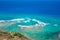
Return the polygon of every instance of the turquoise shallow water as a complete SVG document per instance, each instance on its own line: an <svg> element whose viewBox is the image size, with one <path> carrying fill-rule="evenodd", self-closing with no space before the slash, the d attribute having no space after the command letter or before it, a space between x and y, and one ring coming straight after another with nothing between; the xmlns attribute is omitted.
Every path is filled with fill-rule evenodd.
<svg viewBox="0 0 60 40"><path fill-rule="evenodd" d="M55 39L59 40L59 37L58 37L60 33L59 34L60 30L60 20L57 16L57 18L51 16L43 15L39 16L41 15L35 15L37 16L33 15L25 15L25 17L21 15L22 16L18 15L14 16L11 15L11 18L9 15L9 17L5 15L6 17L5 18L3 17L1 18L0 16L1 20L0 21L3 20L6 22L0 22L0 30L4 30L10 32L18 32L26 36L27 37L32 39L33 40L57 40ZM46 26L35 26L37 27L33 26L33 25L37 23L38 22L33 22L32 19L36 19L43 22L44 23L38 25L44 25ZM19 22L18 20L12 21L10 20L17 19L18 18L21 19L22 18L27 19L25 20L20 23L20 19ZM31 21L26 23L24 23L24 21L29 20L30 17ZM28 27L23 27L24 25L28 25ZM43 24L46 23L47 23L47 25ZM18 26L18 25L22 25L23 26ZM30 26L31 24L32 26ZM2 20L2 18L3 18L3 19ZM9 20L9 18L10 18L10 19ZM8 20L7 21L7 19L8 19ZM9 21L9 22L8 23L8 21ZM2 26L3 25L5 26Z"/></svg>

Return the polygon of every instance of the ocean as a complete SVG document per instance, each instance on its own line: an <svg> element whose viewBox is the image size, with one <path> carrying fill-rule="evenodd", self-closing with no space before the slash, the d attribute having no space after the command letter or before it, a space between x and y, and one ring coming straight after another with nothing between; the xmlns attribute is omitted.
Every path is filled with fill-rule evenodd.
<svg viewBox="0 0 60 40"><path fill-rule="evenodd" d="M60 1L53 1L55 0L51 1L46 1L48 0L44 1L37 1L39 0L31 1L33 0L29 1L28 0L24 1L15 1L17 0L13 1L15 0L11 1L13 0L7 1L9 0L3 1L5 0L1 1L0 2L0 30L4 30L10 32L18 32L26 36L27 37L32 39L33 40L57 40L55 39L59 40L58 34L59 36L60 32L59 34L60 30Z"/></svg>

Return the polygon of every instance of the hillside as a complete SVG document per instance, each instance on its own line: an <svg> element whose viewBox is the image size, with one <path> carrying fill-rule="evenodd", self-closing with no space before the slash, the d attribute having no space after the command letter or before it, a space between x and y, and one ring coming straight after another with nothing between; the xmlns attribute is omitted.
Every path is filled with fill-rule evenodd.
<svg viewBox="0 0 60 40"><path fill-rule="evenodd" d="M0 40L31 40L29 39L28 38L24 36L19 33L11 32L0 31Z"/></svg>

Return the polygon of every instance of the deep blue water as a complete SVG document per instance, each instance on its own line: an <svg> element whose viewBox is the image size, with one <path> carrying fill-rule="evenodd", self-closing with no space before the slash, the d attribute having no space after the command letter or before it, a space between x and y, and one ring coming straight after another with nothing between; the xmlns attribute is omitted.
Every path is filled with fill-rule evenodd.
<svg viewBox="0 0 60 40"><path fill-rule="evenodd" d="M35 14L39 15L37 14L41 15L39 14L46 15L54 15L58 16L59 15L60 17L60 1L0 1L0 12L3 12L1 13L0 14L4 13L2 14L17 14L15 15L23 13L24 14Z"/></svg>

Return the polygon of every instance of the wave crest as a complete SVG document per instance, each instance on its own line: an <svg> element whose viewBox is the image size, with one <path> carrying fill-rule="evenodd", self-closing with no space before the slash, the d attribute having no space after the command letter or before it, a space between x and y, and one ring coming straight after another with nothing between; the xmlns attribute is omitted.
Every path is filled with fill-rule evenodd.
<svg viewBox="0 0 60 40"><path fill-rule="evenodd" d="M0 20L0 26L2 27L2 26L9 26L14 24L17 24L17 26L19 26L19 27L34 27L34 26L40 26L40 27L43 27L49 24L36 19L27 18L26 20L25 18L17 18L17 19L11 19L11 20ZM31 24L31 25L26 25L33 22L36 23L34 25ZM25 23L25 25L21 25L21 23ZM31 21L33 21L31 22ZM26 24L26 23L28 23ZM19 24L18 23L19 23Z"/></svg>

